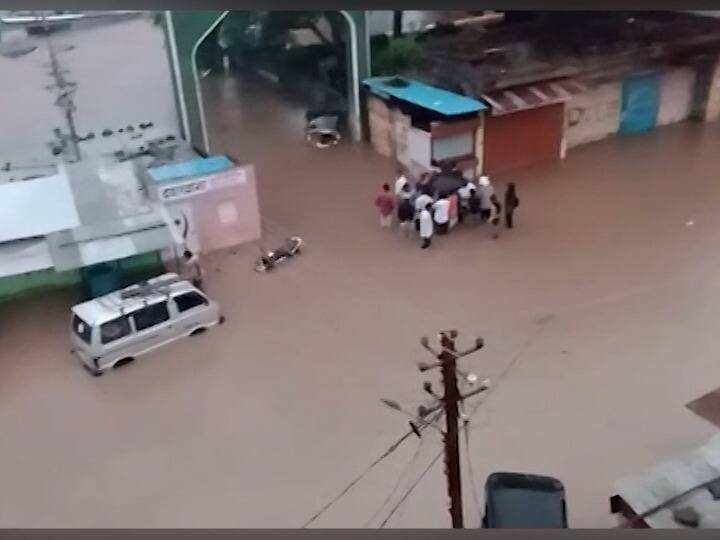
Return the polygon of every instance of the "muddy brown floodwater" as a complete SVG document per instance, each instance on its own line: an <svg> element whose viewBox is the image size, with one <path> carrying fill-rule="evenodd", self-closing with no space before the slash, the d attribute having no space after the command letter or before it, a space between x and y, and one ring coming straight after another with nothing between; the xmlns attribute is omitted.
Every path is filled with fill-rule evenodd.
<svg viewBox="0 0 720 540"><path fill-rule="evenodd" d="M464 366L495 384L472 419L470 455L475 475L472 479L464 458L466 526L478 526L481 517L471 494L493 470L515 470L557 475L566 485L572 527L612 526L608 503L614 480L706 441L716 430L686 410L683 404L719 385L718 345L720 237L719 126L687 123L639 136L617 138L571 151L563 164L514 176L521 200L516 229L493 241L482 231L468 227L441 238L426 252L394 231L380 230L372 201L379 184L393 177L392 165L363 146L347 144L328 151L315 150L302 142L302 110L290 110L264 86L222 79L205 81L212 148L257 164L266 243L270 246L288 234L302 235L308 245L303 255L266 276L251 271L257 248L251 245L209 261L208 292L223 304L228 323L199 338L176 343L128 367L94 380L68 354L67 309L73 295L62 292L0 305L0 479L0 526L299 527L404 432L407 419L378 403L389 397L412 409L423 400L422 380L413 364L427 357L417 341L442 329L456 327L468 341L478 334L486 339L486 349L462 361ZM439 436L429 430L422 442L412 438L313 525L327 527L377 526L402 494L440 450ZM387 525L393 527L448 527L442 464L436 464ZM400 487L391 503L379 509L403 471ZM404 467L422 443L414 463Z"/></svg>

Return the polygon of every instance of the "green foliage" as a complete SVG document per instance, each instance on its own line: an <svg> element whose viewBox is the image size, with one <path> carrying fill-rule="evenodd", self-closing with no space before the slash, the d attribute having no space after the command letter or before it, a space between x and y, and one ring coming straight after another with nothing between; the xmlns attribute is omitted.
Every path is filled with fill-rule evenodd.
<svg viewBox="0 0 720 540"><path fill-rule="evenodd" d="M412 67L418 63L421 57L420 48L413 36L405 36L397 38L387 38L387 36L379 36L379 39L375 39L371 40L371 60L372 64L371 69L373 76L389 76L398 74Z"/></svg>

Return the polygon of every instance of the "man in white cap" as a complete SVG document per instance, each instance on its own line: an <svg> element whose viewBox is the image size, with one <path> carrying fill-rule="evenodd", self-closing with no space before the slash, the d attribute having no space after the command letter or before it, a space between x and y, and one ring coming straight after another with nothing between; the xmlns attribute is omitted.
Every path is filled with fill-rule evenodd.
<svg viewBox="0 0 720 540"><path fill-rule="evenodd" d="M483 222L487 221L492 213L493 205L491 200L494 194L494 189L488 177L486 176L482 176L479 181L479 191L478 195L480 199L481 218Z"/></svg>

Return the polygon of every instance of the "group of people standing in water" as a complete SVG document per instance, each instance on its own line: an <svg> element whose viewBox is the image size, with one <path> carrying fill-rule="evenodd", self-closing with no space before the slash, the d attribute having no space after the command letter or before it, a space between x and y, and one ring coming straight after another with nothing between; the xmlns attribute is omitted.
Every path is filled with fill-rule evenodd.
<svg viewBox="0 0 720 540"><path fill-rule="evenodd" d="M399 170L394 185L384 184L380 193L375 200L375 204L379 211L381 227L391 228L396 218L400 229L409 237L415 229L421 241L421 248L425 249L431 246L434 234L444 235L459 223L468 222L488 225L492 239L498 238L503 215L506 228L512 229L514 224L513 215L520 203L514 183L508 183L504 196L504 204L500 203L492 184L487 176L482 176L477 183L464 179L457 171L444 174L456 174L458 187L451 189L439 187L433 175L427 175L413 186L403 171Z"/></svg>

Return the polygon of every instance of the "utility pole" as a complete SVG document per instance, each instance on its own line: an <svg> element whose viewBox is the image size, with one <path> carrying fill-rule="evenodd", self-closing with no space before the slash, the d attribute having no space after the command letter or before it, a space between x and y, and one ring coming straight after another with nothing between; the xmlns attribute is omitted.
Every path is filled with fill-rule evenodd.
<svg viewBox="0 0 720 540"><path fill-rule="evenodd" d="M445 459L448 495L450 499L450 511L453 529L463 528L462 482L460 464L459 429L459 405L464 399L488 389L488 384L485 380L478 388L464 395L460 393L458 386L458 374L457 359L473 353L482 348L484 344L482 338L477 338L473 347L463 352L457 351L455 342L458 335L456 330L439 332L440 352L436 351L430 346L428 338L421 338L421 344L439 360L433 364L419 363L418 368L423 372L437 367L441 369L444 394L441 398L434 393L430 382L425 382L424 389L439 401L445 412L446 422L446 430L444 434ZM464 378L473 386L477 381L477 377L473 374L464 374Z"/></svg>
<svg viewBox="0 0 720 540"><path fill-rule="evenodd" d="M43 22L46 28L47 34L46 43L47 43L50 60L50 73L54 80L54 84L49 87L58 89L56 103L63 111L69 134L69 139L74 157L75 161L79 161L81 157L79 145L79 138L75 124L74 115L76 108L73 98L76 90L77 84L66 79L65 74L66 71L61 68L51 36L49 25L45 16L43 16Z"/></svg>
<svg viewBox="0 0 720 540"><path fill-rule="evenodd" d="M444 399L446 422L446 434L444 438L448 485L448 491L450 499L450 510L453 528L463 528L462 487L461 479L458 428L459 410L458 406L459 394L457 383L455 341L446 333L440 333L442 351L440 355L442 377L445 394Z"/></svg>

